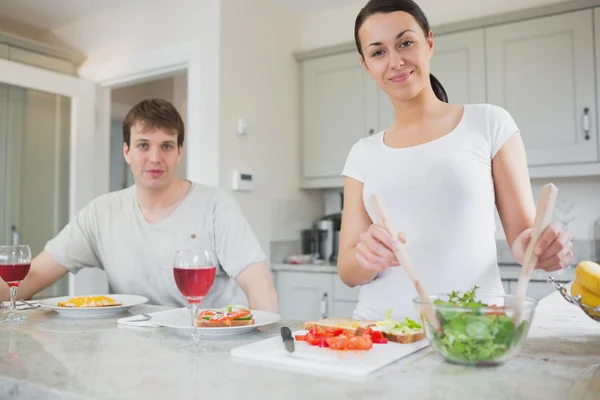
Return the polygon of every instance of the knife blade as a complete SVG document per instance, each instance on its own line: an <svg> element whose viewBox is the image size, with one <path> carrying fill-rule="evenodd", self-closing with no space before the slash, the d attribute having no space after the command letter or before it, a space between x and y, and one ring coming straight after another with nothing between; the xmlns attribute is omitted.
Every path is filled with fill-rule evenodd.
<svg viewBox="0 0 600 400"><path fill-rule="evenodd" d="M295 342L290 329L289 327L282 327L281 330L281 336L286 348L289 353L293 353L295 349Z"/></svg>

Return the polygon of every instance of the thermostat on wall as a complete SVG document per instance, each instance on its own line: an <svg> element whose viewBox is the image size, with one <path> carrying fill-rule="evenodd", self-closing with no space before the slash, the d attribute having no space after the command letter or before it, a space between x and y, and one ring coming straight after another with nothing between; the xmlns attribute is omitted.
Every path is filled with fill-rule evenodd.
<svg viewBox="0 0 600 400"><path fill-rule="evenodd" d="M254 188L254 184L253 175L249 173L243 173L239 171L234 169L232 179L232 189L235 191L252 191Z"/></svg>

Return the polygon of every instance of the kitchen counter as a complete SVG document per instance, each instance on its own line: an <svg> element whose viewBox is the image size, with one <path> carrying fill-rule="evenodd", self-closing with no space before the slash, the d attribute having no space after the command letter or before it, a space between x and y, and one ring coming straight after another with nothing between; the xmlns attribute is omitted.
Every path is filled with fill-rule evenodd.
<svg viewBox="0 0 600 400"><path fill-rule="evenodd" d="M337 265L328 263L329 264L297 264L275 263L270 266L272 271L310 272L319 273L338 273ZM531 279L533 281L545 282L549 276L553 276L558 282L572 282L575 278L575 268L566 268L561 270L550 273L540 270L534 270ZM521 270L521 266L517 264L501 264L499 266L501 278L504 280L518 280Z"/></svg>
<svg viewBox="0 0 600 400"><path fill-rule="evenodd" d="M327 273L338 273L337 265L328 263L326 264L299 264L279 263L271 264L271 271L281 271L304 272Z"/></svg>
<svg viewBox="0 0 600 400"><path fill-rule="evenodd" d="M85 320L62 319L50 310L28 310L29 321L13 329L0 325L0 398L5 399L192 399L327 399L390 398L441 399L600 399L600 325L566 302L556 292L540 302L531 330L518 357L499 367L477 368L458 366L446 363L428 347L379 371L366 381L346 381L285 371L275 368L251 366L231 359L228 352L231 348L276 335L281 325L277 324L261 332L219 339L209 339L209 354L197 356L176 352L175 347L187 339L166 328L117 327L116 318ZM160 307L140 306L131 310L137 313L157 311ZM298 321L281 321L295 330L301 326Z"/></svg>

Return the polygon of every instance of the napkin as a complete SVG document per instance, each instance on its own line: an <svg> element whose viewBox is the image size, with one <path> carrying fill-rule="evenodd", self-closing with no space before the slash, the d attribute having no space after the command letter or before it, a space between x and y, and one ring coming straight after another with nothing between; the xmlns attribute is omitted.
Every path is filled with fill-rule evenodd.
<svg viewBox="0 0 600 400"><path fill-rule="evenodd" d="M33 309L38 308L38 301L32 300L27 300L27 302L37 307L31 307L28 305L18 300L16 302L16 310L22 310ZM10 302L8 301L2 301L1 303L1 307L4 308L8 309L10 306Z"/></svg>
<svg viewBox="0 0 600 400"><path fill-rule="evenodd" d="M130 326L135 327L150 327L153 328L162 326L153 322L152 323L152 319L148 320L145 320L145 317L141 315L136 315L124 318L122 318L117 320L118 325ZM153 316L161 312L157 312L155 313L148 313L148 315Z"/></svg>

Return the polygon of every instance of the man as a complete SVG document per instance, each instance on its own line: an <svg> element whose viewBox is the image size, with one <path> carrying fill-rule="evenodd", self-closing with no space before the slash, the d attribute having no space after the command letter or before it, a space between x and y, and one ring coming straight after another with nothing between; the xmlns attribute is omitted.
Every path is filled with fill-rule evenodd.
<svg viewBox="0 0 600 400"><path fill-rule="evenodd" d="M207 308L221 308L233 303L244 302L244 293L250 309L277 311L277 295L263 253L253 232L234 200L222 190L176 178L175 171L183 152L184 124L177 110L167 101L154 99L141 101L128 114L123 123L123 152L136 184L123 190L100 196L91 202L52 240L48 242L43 252L33 260L29 274L19 287L18 294L20 298L27 298L55 282L68 272L77 273L82 267L104 268L114 292L144 295L153 303L176 306L188 304L175 285L173 273L174 252L184 249L212 250L218 258L217 276L211 290L201 305ZM0 298L5 299L9 297L8 287L1 285Z"/></svg>

